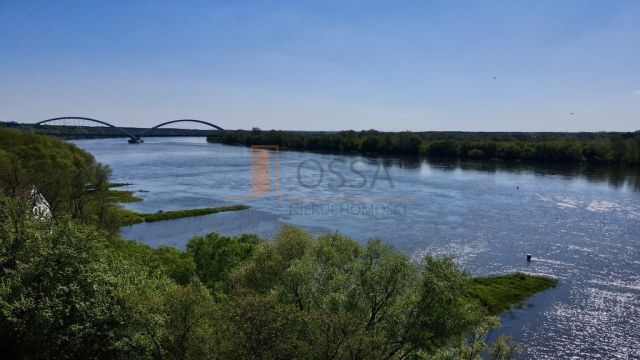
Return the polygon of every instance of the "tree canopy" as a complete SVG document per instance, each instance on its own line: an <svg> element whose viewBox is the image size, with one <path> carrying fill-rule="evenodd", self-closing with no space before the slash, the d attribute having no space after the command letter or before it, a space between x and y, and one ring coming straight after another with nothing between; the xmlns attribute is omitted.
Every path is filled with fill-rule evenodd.
<svg viewBox="0 0 640 360"><path fill-rule="evenodd" d="M640 165L640 132L632 133L476 133L456 132L382 132L371 130L357 132L353 131L343 131L332 133L311 133L253 129L253 131L229 131L208 136L208 141L232 145L276 145L290 149L339 153L354 153L384 155L402 155L463 158L493 160L568 163Z"/></svg>

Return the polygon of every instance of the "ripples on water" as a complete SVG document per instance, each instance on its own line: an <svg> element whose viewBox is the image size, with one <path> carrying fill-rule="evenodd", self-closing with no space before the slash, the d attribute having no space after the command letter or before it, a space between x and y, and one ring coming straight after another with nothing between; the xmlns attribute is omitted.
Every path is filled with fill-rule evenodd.
<svg viewBox="0 0 640 360"><path fill-rule="evenodd" d="M378 237L416 258L429 254L453 256L474 274L484 274L523 271L552 275L561 280L558 288L534 296L521 307L505 312L500 332L509 333L525 345L525 358L538 359L574 358L640 358L640 179L636 174L593 168L569 167L517 167L483 163L428 163L412 159L378 159L293 152L280 152L283 195L302 197L352 196L358 200L313 200L323 204L343 203L361 206L383 203L403 204L405 210L397 214L367 215L362 213L312 214L296 212L292 203L270 197L241 200L229 198L250 195L250 149L209 144L202 139L150 138L142 145L129 145L122 139L81 140L76 143L113 168L113 181L132 183L131 190L145 189L149 193L138 193L145 201L128 205L135 210L147 212L240 203L252 205L250 210L131 226L122 229L122 235L150 244L183 247L191 236L215 231L226 234L253 232L270 237L282 223L294 223L316 232L338 230L361 241ZM393 185L381 180L373 188L329 190L329 172L322 185L312 190L301 187L296 178L297 167L305 158L317 161L326 169L332 159L358 160L357 168L370 179L381 162L388 166ZM530 264L524 261L526 253L533 253L534 259ZM411 195L411 200L392 200Z"/></svg>

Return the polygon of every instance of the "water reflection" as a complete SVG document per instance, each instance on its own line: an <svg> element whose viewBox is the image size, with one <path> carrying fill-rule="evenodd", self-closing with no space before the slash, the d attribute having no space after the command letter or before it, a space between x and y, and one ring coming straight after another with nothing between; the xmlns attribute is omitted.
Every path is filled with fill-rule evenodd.
<svg viewBox="0 0 640 360"><path fill-rule="evenodd" d="M479 161L439 158L441 159L424 159L416 157L402 157L398 158L380 157L368 158L370 162L374 161L381 161L384 166L410 170L425 166L445 172L458 170L486 172L490 173L503 172L517 174L550 175L560 176L567 180L580 179L595 183L603 182L614 188L628 187L636 191L640 191L640 168L615 165L559 164L492 161Z"/></svg>

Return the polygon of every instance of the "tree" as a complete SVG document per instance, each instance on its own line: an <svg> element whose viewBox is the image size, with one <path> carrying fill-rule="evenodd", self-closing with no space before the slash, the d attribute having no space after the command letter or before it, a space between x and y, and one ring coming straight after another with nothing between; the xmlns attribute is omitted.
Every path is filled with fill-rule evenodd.
<svg viewBox="0 0 640 360"><path fill-rule="evenodd" d="M127 295L124 310L127 316L126 323L134 337L131 342L131 353L137 357L162 359L166 358L177 359L207 359L220 358L220 345L216 329L220 325L216 320L217 308L207 290L202 288L191 286L173 286L168 289L139 291Z"/></svg>
<svg viewBox="0 0 640 360"><path fill-rule="evenodd" d="M129 260L125 254L116 251L110 246L109 237L93 227L62 219L55 220L36 217L25 199L0 197L0 353L7 357L52 358L66 357L71 358L121 357L131 353L132 341L137 336L135 331L125 325L126 315L122 312L126 295L137 292L167 289L170 283L167 279L145 267Z"/></svg>
<svg viewBox="0 0 640 360"><path fill-rule="evenodd" d="M240 263L252 257L257 245L261 241L256 235L244 234L238 237L233 237L221 236L215 233L212 233L205 236L200 236L192 238L187 245L187 251L195 263L195 270L200 280L215 292L226 292L228 288L227 281L230 271Z"/></svg>
<svg viewBox="0 0 640 360"><path fill-rule="evenodd" d="M222 338L224 346L221 352L221 358L228 359L259 359L310 358L309 354L313 344L309 343L307 314L296 310L292 305L283 304L277 301L272 294L259 294L251 292L236 293L223 308L221 312Z"/></svg>
<svg viewBox="0 0 640 360"><path fill-rule="evenodd" d="M51 213L55 217L70 217L84 223L96 225L104 229L113 230L113 216L109 212L111 205L106 199L110 169L96 162L92 156L73 145L52 137L47 137L0 127L0 192L10 196L25 196L35 190L46 199Z"/></svg>
<svg viewBox="0 0 640 360"><path fill-rule="evenodd" d="M0 212L0 250L2 257L0 268L2 281L0 285L0 325L1 337L0 352L9 356L45 357L63 354L73 357L108 355L113 349L111 341L119 336L117 331L113 332L118 316L114 311L116 300L111 285L105 280L108 276L99 262L99 243L96 231L65 222L56 223L43 219L39 219L30 214L28 203L15 199L1 199Z"/></svg>
<svg viewBox="0 0 640 360"><path fill-rule="evenodd" d="M404 255L378 241L370 241L363 247L355 241L340 234L324 234L315 239L298 228L287 226L282 229L272 241L260 243L254 257L242 264L233 273L234 294L248 292L271 296L290 310L304 314L311 348L317 349L312 358L402 358L423 352L430 354L450 341L461 337L474 329L485 316L484 310L468 297L468 275L459 269L451 259L426 258L421 266L416 266Z"/></svg>
<svg viewBox="0 0 640 360"><path fill-rule="evenodd" d="M167 246L161 246L154 251L153 250L153 255L156 259L160 267L164 273L178 284L183 285L189 285L197 279L196 270L196 266L193 258L189 253L181 251L173 247Z"/></svg>

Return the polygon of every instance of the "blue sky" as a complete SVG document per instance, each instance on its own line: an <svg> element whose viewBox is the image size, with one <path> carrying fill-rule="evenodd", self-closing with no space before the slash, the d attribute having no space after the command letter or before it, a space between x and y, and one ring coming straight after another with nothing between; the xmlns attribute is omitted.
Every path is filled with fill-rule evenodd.
<svg viewBox="0 0 640 360"><path fill-rule="evenodd" d="M195 118L212 121L225 128L336 130L347 129L414 130L546 131L640 130L640 0L462 1L227 1L26 1L0 0L0 121L30 122L61 115L85 115L121 125L144 126L179 118Z"/></svg>

